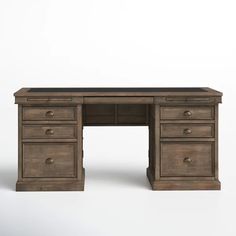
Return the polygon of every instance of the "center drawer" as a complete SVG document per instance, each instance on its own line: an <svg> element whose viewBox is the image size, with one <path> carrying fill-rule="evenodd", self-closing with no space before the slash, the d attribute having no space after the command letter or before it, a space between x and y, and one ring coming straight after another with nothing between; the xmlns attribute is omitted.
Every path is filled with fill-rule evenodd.
<svg viewBox="0 0 236 236"><path fill-rule="evenodd" d="M23 138L25 139L29 138L28 139L51 139L49 138L58 139L76 139L77 135L76 134L76 126L68 125L62 125L58 126L54 125L47 126L41 125L24 125L23 128Z"/></svg>
<svg viewBox="0 0 236 236"><path fill-rule="evenodd" d="M61 143L60 144L56 143L51 144L43 143L24 143L23 146L23 177L32 177L30 178L37 177L41 178L54 177L75 177L76 169L76 164L75 166L76 160L75 161L76 154L76 144L71 143L67 144Z"/></svg>

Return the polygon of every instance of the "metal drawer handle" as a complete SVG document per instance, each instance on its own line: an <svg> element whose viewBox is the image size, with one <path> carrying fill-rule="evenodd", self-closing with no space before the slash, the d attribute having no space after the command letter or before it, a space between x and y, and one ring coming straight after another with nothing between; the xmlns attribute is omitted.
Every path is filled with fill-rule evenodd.
<svg viewBox="0 0 236 236"><path fill-rule="evenodd" d="M53 135L54 133L55 132L51 129L47 129L45 132L46 135Z"/></svg>
<svg viewBox="0 0 236 236"><path fill-rule="evenodd" d="M192 130L188 128L187 128L183 130L183 133L187 135L192 133Z"/></svg>
<svg viewBox="0 0 236 236"><path fill-rule="evenodd" d="M45 161L46 164L53 164L54 162L55 161L51 158L47 158Z"/></svg>
<svg viewBox="0 0 236 236"><path fill-rule="evenodd" d="M54 116L54 112L52 111L47 111L46 114L47 117L53 117Z"/></svg>
<svg viewBox="0 0 236 236"><path fill-rule="evenodd" d="M189 157L185 157L183 160L184 163L191 163L192 161L193 160Z"/></svg>
<svg viewBox="0 0 236 236"><path fill-rule="evenodd" d="M192 115L191 111L187 110L188 111L184 111L183 115L184 113L184 116L188 117L192 116Z"/></svg>

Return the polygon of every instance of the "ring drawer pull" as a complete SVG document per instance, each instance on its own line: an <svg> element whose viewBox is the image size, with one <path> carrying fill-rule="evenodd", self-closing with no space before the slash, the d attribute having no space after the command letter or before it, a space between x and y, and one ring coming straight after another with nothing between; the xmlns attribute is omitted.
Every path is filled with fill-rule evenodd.
<svg viewBox="0 0 236 236"><path fill-rule="evenodd" d="M183 130L183 133L187 135L192 133L192 130L188 128L187 128Z"/></svg>
<svg viewBox="0 0 236 236"><path fill-rule="evenodd" d="M47 129L45 132L46 135L53 135L54 133L55 132L51 129Z"/></svg>
<svg viewBox="0 0 236 236"><path fill-rule="evenodd" d="M46 114L47 117L53 117L54 116L54 112L52 111L47 111Z"/></svg>
<svg viewBox="0 0 236 236"><path fill-rule="evenodd" d="M184 163L191 163L192 161L193 160L189 157L185 157L183 160Z"/></svg>
<svg viewBox="0 0 236 236"><path fill-rule="evenodd" d="M46 164L53 164L54 162L55 161L51 158L47 158L45 161Z"/></svg>
<svg viewBox="0 0 236 236"><path fill-rule="evenodd" d="M184 113L184 116L189 117L193 116L192 115L191 111L187 110L188 111L184 111L183 115Z"/></svg>

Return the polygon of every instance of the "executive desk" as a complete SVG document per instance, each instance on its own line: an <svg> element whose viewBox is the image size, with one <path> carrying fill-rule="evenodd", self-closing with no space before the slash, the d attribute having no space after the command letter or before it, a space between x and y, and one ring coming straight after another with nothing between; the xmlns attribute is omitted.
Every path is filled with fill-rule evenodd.
<svg viewBox="0 0 236 236"><path fill-rule="evenodd" d="M220 183L218 179L218 105L221 101L222 93L209 88L23 88L15 93L15 101L18 106L18 141L18 180L16 184L16 191L36 191L41 190L45 191L62 190L84 190L85 172L83 166L83 126L149 126L149 165L147 169L147 175L153 190L201 190L208 189L216 190L220 189Z"/></svg>

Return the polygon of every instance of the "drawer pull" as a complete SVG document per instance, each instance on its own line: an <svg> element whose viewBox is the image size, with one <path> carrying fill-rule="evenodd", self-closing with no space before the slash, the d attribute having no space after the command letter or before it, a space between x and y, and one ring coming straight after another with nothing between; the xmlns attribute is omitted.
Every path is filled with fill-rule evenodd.
<svg viewBox="0 0 236 236"><path fill-rule="evenodd" d="M184 111L183 115L184 113L184 116L189 117L193 116L192 115L191 111L187 110L188 111Z"/></svg>
<svg viewBox="0 0 236 236"><path fill-rule="evenodd" d="M47 111L46 113L46 117L53 117L54 116L54 112L52 111Z"/></svg>
<svg viewBox="0 0 236 236"><path fill-rule="evenodd" d="M183 130L183 133L187 135L192 133L192 130L188 128L187 128Z"/></svg>
<svg viewBox="0 0 236 236"><path fill-rule="evenodd" d="M47 129L45 132L46 135L53 135L54 133L55 132L51 129Z"/></svg>
<svg viewBox="0 0 236 236"><path fill-rule="evenodd" d="M193 160L189 157L185 157L183 160L184 163L191 163L192 161Z"/></svg>
<svg viewBox="0 0 236 236"><path fill-rule="evenodd" d="M55 161L51 158L47 158L45 161L46 164L53 164L54 162Z"/></svg>

